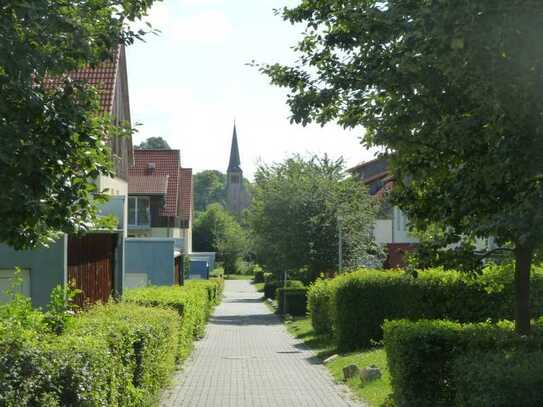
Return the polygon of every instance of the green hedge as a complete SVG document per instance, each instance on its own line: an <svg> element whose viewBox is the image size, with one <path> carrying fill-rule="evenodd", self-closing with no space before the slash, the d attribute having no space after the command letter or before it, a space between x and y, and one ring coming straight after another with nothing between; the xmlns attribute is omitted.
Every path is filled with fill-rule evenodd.
<svg viewBox="0 0 543 407"><path fill-rule="evenodd" d="M207 291L209 304L214 305L219 304L221 300L224 287L224 280L220 278L212 278L208 280L190 280L185 283L187 288L203 288Z"/></svg>
<svg viewBox="0 0 543 407"><path fill-rule="evenodd" d="M332 334L334 330L335 312L335 296L337 288L340 283L347 275L342 275L332 279L319 279L309 286L307 295L308 299L307 308L315 333L320 334Z"/></svg>
<svg viewBox="0 0 543 407"><path fill-rule="evenodd" d="M259 270L255 272L254 277L254 283L262 283L265 281L265 277L264 274L265 274L263 270Z"/></svg>
<svg viewBox="0 0 543 407"><path fill-rule="evenodd" d="M540 323L534 330L534 334L526 338L514 334L512 323L504 322L494 325L489 323L461 324L448 321L435 321L423 320L416 322L400 320L386 322L384 326L384 338L393 391L394 400L398 406L413 407L475 406L520 405L515 403L511 404L504 404L508 400L522 401L522 406L543 405L543 392L532 390L527 392L530 404L524 404L524 386L521 381L541 385L541 365L535 366L530 362L530 357L534 355L534 361L540 360L543 349L543 330ZM489 383L497 376L502 377L493 384ZM515 364L514 370L506 371Z"/></svg>
<svg viewBox="0 0 543 407"><path fill-rule="evenodd" d="M0 406L34 405L39 406L144 406L150 404L175 368L175 352L177 341L178 316L173 310L149 309L132 305L112 304L92 308L89 312L77 316L63 335L59 336L22 328L12 323L0 322Z"/></svg>
<svg viewBox="0 0 543 407"><path fill-rule="evenodd" d="M342 352L370 346L373 341L382 340L382 325L385 319L446 319L461 322L477 322L490 320L512 319L514 299L513 272L511 266L505 267L488 267L481 276L475 278L459 272L435 270L420 271L417 279L398 271L361 270L342 277L335 294L335 331L338 347ZM531 285L532 311L534 315L541 315L543 308L543 274L541 269L534 269Z"/></svg>
<svg viewBox="0 0 543 407"><path fill-rule="evenodd" d="M278 288L276 292L279 311L282 314L288 314L294 316L305 316L307 307L307 288Z"/></svg>
<svg viewBox="0 0 543 407"><path fill-rule="evenodd" d="M150 287L133 289L127 290L123 297L124 301L150 307L165 307L172 308L178 313L181 318L179 339L177 356L180 360L184 360L191 352L194 338L202 337L205 330L205 324L213 304L210 302L208 291L203 285L197 284L187 284L187 286L157 287Z"/></svg>
<svg viewBox="0 0 543 407"><path fill-rule="evenodd" d="M270 299L276 299L276 290L279 288L283 288L284 284L282 281L272 280L265 283L264 288L264 297ZM289 288L304 288L303 282L296 280L287 280L286 287Z"/></svg>
<svg viewBox="0 0 543 407"><path fill-rule="evenodd" d="M174 311L160 308L149 309L145 307L124 303L96 306L79 316L65 333L68 335L79 336L83 335L103 338L113 355L121 360L125 367L129 367L129 377L122 380L128 379L137 390L136 399L148 402L147 398L156 394L167 382L176 365L176 354L178 342L180 318Z"/></svg>
<svg viewBox="0 0 543 407"><path fill-rule="evenodd" d="M494 407L507 407L519 405L526 407L538 407L543 406L543 352L514 352L510 353L474 353L465 355L455 360L452 374L455 379L456 393L455 398L455 405L469 407L489 406Z"/></svg>

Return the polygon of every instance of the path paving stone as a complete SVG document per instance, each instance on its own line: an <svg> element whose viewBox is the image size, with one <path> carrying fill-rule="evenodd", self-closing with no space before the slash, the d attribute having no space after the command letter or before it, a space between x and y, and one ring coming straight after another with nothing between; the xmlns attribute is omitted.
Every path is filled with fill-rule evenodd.
<svg viewBox="0 0 543 407"><path fill-rule="evenodd" d="M321 365L313 353L289 335L280 320L260 300L261 296L248 281L226 281L225 294L222 304L218 306L210 320L205 337L197 343L194 353L186 363L183 371L177 374L171 387L163 395L160 405L164 407L182 406L187 407L329 407L363 406L351 399L347 387L335 384L325 367Z"/></svg>

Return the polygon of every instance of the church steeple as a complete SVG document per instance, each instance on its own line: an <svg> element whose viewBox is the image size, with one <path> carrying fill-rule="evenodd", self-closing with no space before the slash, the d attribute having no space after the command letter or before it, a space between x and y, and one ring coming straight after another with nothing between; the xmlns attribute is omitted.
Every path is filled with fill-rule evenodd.
<svg viewBox="0 0 543 407"><path fill-rule="evenodd" d="M228 168L228 172L241 172L240 163L240 157L237 136L237 131L235 121L234 124L233 134L231 148L229 163Z"/></svg>
<svg viewBox="0 0 543 407"><path fill-rule="evenodd" d="M232 140L230 155L227 173L226 192L226 202L228 210L238 218L241 216L242 211L248 207L250 198L247 191L244 186L243 179L243 172L240 165L240 158L236 124L234 121L234 126Z"/></svg>

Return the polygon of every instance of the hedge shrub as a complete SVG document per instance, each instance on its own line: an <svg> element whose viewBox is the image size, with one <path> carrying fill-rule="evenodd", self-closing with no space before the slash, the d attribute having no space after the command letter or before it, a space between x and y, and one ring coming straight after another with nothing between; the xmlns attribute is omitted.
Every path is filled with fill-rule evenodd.
<svg viewBox="0 0 543 407"><path fill-rule="evenodd" d="M202 337L204 333L206 320L209 314L212 305L209 300L208 290L204 286L197 284L188 284L187 286L155 287L147 287L127 290L123 298L127 302L134 303L150 307L165 307L172 308L181 316L180 324L178 350L177 354L179 359L183 360L189 355L193 345L194 338Z"/></svg>
<svg viewBox="0 0 543 407"><path fill-rule="evenodd" d="M212 278L208 280L190 280L185 283L187 288L202 288L206 290L208 294L208 300L210 305L215 305L219 304L221 300L224 287L224 280L220 278Z"/></svg>
<svg viewBox="0 0 543 407"><path fill-rule="evenodd" d="M272 280L265 283L264 288L264 297L268 299L276 299L276 289L285 287L283 281ZM287 280L286 285L287 288L304 288L303 282L296 280Z"/></svg>
<svg viewBox="0 0 543 407"><path fill-rule="evenodd" d="M480 353L468 354L455 360L452 373L455 380L456 392L455 405L470 407L490 406L495 407L508 407L520 404L524 407L538 407L543 406L543 352L532 352L526 353L514 352L512 353Z"/></svg>
<svg viewBox="0 0 543 407"><path fill-rule="evenodd" d="M256 270L254 274L254 283L263 283L265 280L264 271L262 270Z"/></svg>
<svg viewBox="0 0 543 407"><path fill-rule="evenodd" d="M288 314L294 316L305 316L307 312L307 288L278 288L276 292L279 311L282 314Z"/></svg>
<svg viewBox="0 0 543 407"><path fill-rule="evenodd" d="M446 319L461 322L478 322L488 320L513 319L514 289L513 272L510 266L504 267L487 267L482 276L474 277L458 272L437 270L420 271L417 279L399 271L362 270L341 277L335 296L335 323L337 344L341 352L370 346L373 341L382 340L382 325L385 319ZM535 269L532 276L531 287L532 309L533 315L541 315L543 308L543 273L541 269Z"/></svg>
<svg viewBox="0 0 543 407"><path fill-rule="evenodd" d="M93 308L87 313L79 315L62 336L44 333L40 330L30 330L6 321L0 322L0 405L5 406L33 405L38 406L144 406L150 403L175 367L175 352L179 316L173 311L156 309L152 310L132 305L112 304Z"/></svg>
<svg viewBox="0 0 543 407"><path fill-rule="evenodd" d="M335 312L335 296L338 285L347 275L342 275L332 279L319 279L309 286L307 296L307 302L308 311L314 331L318 334L332 334L334 330Z"/></svg>
<svg viewBox="0 0 543 407"><path fill-rule="evenodd" d="M129 376L121 379L130 382L136 390L136 400L145 404L167 383L169 377L175 368L177 347L178 343L180 318L173 310L156 308L152 309L136 305L119 303L95 306L89 311L78 316L65 334L79 336L83 335L103 338L112 354L120 358L123 364L129 371ZM127 393L125 405L133 397ZM129 386L128 391L132 391Z"/></svg>
<svg viewBox="0 0 543 407"><path fill-rule="evenodd" d="M543 395L542 391L528 391L528 400L537 404L524 404L524 385L520 385L519 381L525 381L536 385L542 381L541 376L542 368L529 362L530 356L535 356L534 361L540 360L543 349L543 330L540 324L534 328L533 336L524 337L514 334L512 323L504 322L495 325L490 323L462 324L440 320L436 321L422 320L417 322L399 320L386 322L384 326L384 338L393 391L393 396L397 406L411 407L472 406L519 405L519 404L502 404L508 400L522 400L522 405L542 405ZM490 385L492 377L501 376L500 381ZM535 377L525 377L524 375L540 375ZM518 373L522 375L511 378Z"/></svg>

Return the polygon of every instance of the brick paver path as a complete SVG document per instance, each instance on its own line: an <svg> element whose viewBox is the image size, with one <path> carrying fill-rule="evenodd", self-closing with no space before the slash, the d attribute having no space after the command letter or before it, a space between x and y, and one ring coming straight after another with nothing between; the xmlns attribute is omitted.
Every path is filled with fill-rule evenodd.
<svg viewBox="0 0 543 407"><path fill-rule="evenodd" d="M325 367L321 365L314 355L288 334L279 319L260 300L261 296L248 281L226 281L225 294L222 304L218 306L210 320L205 338L198 343L192 356L186 363L185 369L175 377L173 386L165 392L161 401L161 407L183 406L188 407L333 407L361 406L350 399L347 387L334 384Z"/></svg>

